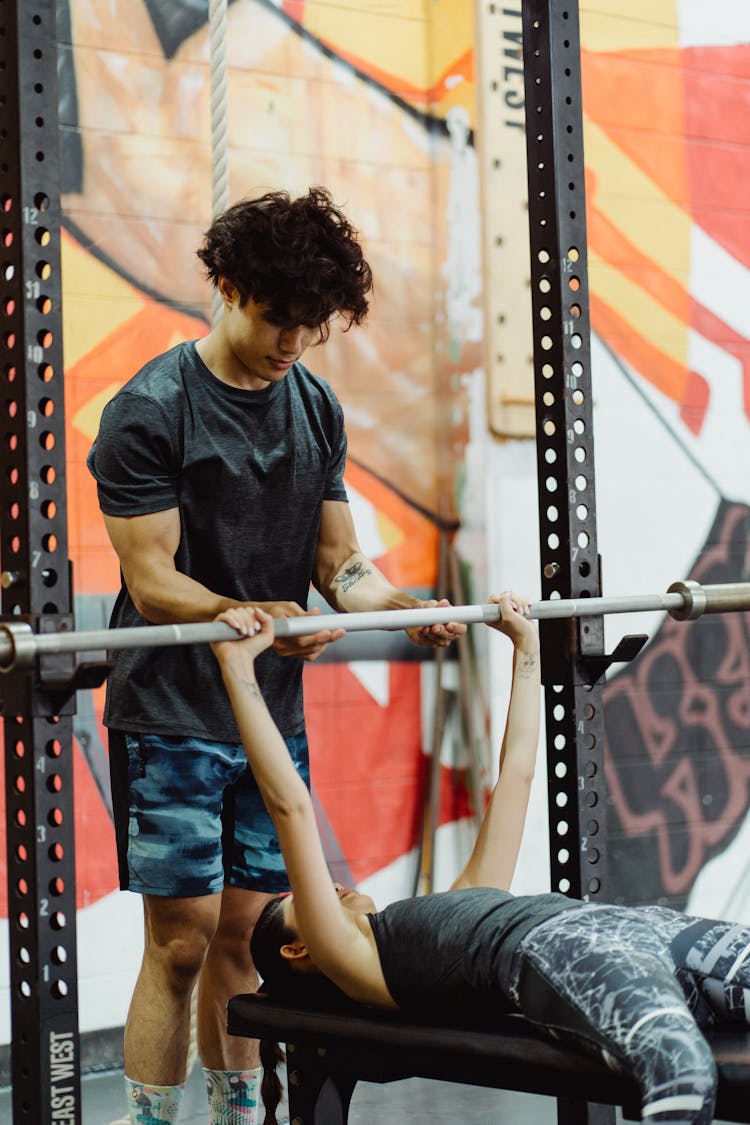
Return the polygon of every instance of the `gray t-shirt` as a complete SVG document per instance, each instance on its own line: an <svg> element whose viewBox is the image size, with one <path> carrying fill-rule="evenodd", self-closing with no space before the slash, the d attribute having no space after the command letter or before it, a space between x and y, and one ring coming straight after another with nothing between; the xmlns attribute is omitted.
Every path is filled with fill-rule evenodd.
<svg viewBox="0 0 750 1125"><path fill-rule="evenodd" d="M369 917L380 956L382 970L390 993L403 1011L418 1015L471 1020L514 1010L508 985L512 957L521 939L542 921L581 903L557 893L519 896L494 888L476 887L427 895L394 903Z"/></svg>
<svg viewBox="0 0 750 1125"><path fill-rule="evenodd" d="M114 396L103 412L99 433L87 461L97 482L100 507L106 515L130 517L179 508L182 534L175 560L176 568L222 596L249 601L295 601L306 607L324 500L345 501L346 438L341 407L328 384L297 362L283 379L260 391L247 391L224 384L205 367L192 342L181 344L150 362ZM238 741L238 733L216 662L208 645L117 651L107 688L105 724L126 731ZM285 737L304 729L301 660L267 651L257 660L258 679L272 714ZM123 583L114 607L111 627L144 626Z"/></svg>

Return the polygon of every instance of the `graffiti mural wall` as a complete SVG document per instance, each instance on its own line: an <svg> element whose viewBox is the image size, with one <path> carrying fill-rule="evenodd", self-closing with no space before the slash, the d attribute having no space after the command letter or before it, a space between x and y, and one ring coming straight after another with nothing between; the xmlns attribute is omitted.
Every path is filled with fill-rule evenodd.
<svg viewBox="0 0 750 1125"><path fill-rule="evenodd" d="M706 5L697 0L580 0L580 12L596 466L597 528L604 594L664 592L674 580L690 577L709 582L747 579L748 572L750 272L746 181L750 149L746 73L750 48L750 10L738 0ZM748 620L745 615L684 625L644 613L605 620L608 652L627 633L649 633L651 641L632 665L613 667L605 691L611 896L622 901L658 901L726 917L750 919L747 835L749 733L747 705ZM527 525L537 505L535 457L529 443L511 441L490 447L487 517L490 585L524 583L538 597L536 531ZM519 129L517 64L522 5L504 5L503 63L509 69L496 99L506 136L507 167L514 167ZM524 890L542 890L546 877L546 801L538 778L518 882ZM500 235L502 214L495 200L493 222Z"/></svg>
<svg viewBox="0 0 750 1125"><path fill-rule="evenodd" d="M750 285L750 218L745 187L750 159L749 94L744 76L750 59L750 16L741 2L707 5L687 0L628 5L599 0L581 5L589 253L592 308L599 529L606 592L664 591L675 578L693 577L705 583L748 579ZM749 919L747 848L741 849L749 795L750 743L748 617L737 615L684 627L667 619L632 666L613 676L605 692L613 893L624 900L662 900L708 913ZM654 618L608 622L609 635L655 630Z"/></svg>

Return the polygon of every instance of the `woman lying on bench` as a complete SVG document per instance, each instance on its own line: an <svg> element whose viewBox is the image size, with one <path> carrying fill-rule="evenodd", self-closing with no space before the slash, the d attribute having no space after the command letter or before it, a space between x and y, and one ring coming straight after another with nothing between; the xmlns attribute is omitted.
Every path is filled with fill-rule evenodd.
<svg viewBox="0 0 750 1125"><path fill-rule="evenodd" d="M508 891L520 845L537 748L540 702L539 646L536 626L523 616L528 603L508 592L498 598L504 618L495 627L513 640L513 682L500 760L501 770L470 858L450 890L392 904L379 913L368 897L331 882L309 793L297 773L260 694L254 675L254 658L274 641L272 619L259 610L233 608L220 616L248 639L213 645L256 781L276 826L293 894L271 900L257 924L251 950L266 991L276 999L319 1005L333 993L364 1004L444 1021L447 1013L466 1019L516 1011L558 1039L575 1043L634 1077L641 1092L643 1119L653 1124L709 1125L715 1112L716 1070L712 1053L700 1029L721 1022L750 1022L750 928L688 916L660 907L627 907L584 903L555 893L513 897ZM272 1107L266 1121L276 1121Z"/></svg>

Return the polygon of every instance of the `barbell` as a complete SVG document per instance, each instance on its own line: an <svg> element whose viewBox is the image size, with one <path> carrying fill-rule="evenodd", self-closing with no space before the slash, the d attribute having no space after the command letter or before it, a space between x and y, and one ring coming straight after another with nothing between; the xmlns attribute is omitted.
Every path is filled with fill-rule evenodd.
<svg viewBox="0 0 750 1125"><path fill-rule="evenodd" d="M174 646L239 639L239 635L225 622L209 622L93 630L34 633L29 624L6 618L0 622L0 671L5 673L30 667L38 657L63 653ZM553 599L531 603L528 617L538 620L585 617L629 612L666 611L677 620L694 620L705 614L750 611L750 582L704 585L687 580L673 583L665 594L595 597L575 599ZM312 634L324 629L350 632L370 630L395 630L454 622L466 624L498 622L502 616L500 605L488 604L313 615L274 619L275 637L292 637Z"/></svg>

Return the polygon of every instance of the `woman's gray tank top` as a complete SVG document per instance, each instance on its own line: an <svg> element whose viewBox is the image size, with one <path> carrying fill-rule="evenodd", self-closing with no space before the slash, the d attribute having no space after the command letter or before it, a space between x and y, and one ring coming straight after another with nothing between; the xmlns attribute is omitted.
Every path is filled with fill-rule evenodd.
<svg viewBox="0 0 750 1125"><path fill-rule="evenodd" d="M521 939L541 922L581 902L553 893L521 897L493 888L472 888L432 894L391 904L382 911L369 916L388 989L399 1007L405 1012L472 1019L514 1009L509 993L509 974L513 955Z"/></svg>

